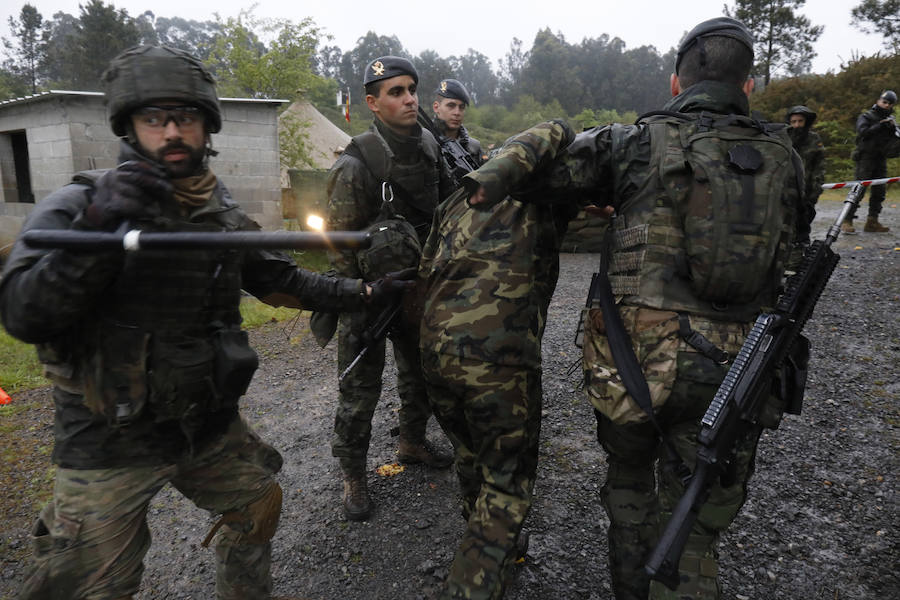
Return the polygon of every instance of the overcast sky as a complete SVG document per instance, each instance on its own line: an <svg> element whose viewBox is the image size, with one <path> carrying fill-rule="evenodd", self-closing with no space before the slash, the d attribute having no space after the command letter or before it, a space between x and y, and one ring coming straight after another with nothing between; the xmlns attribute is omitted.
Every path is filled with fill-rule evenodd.
<svg viewBox="0 0 900 600"><path fill-rule="evenodd" d="M443 57L465 54L470 47L486 55L496 70L500 59L506 54L514 37L521 39L525 50L529 49L538 30L546 27L563 34L569 43L576 44L586 37L594 38L604 34L622 39L628 49L651 44L662 54L678 43L683 34L698 22L723 14L724 0L631 0L619 1L531 0L472 2L378 2L354 0L315 0L311 2L292 2L264 0L257 3L254 13L257 17L277 17L297 21L311 16L317 25L334 38L330 42L345 51L352 49L358 39L370 30L380 35L396 35L407 50L414 54L430 48ZM815 25L825 25L825 30L815 47L817 54L812 63L814 73L838 71L841 64L857 56L869 56L882 49L882 36L863 33L851 25L850 10L862 0L808 0L801 10ZM216 12L223 18L234 16L253 3L236 0L115 0L111 3L136 17L149 8L156 16L179 17L195 20L213 20ZM59 10L78 17L80 10L76 0L30 0L46 20ZM9 38L8 17L18 17L24 0L4 0L2 10L2 36Z"/></svg>

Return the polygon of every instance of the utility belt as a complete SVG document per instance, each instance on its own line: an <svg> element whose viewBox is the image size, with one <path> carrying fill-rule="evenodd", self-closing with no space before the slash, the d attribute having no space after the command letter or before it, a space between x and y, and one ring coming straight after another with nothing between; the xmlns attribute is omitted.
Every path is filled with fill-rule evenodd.
<svg viewBox="0 0 900 600"><path fill-rule="evenodd" d="M613 422L620 425L650 421L655 423L655 414L668 400L677 376L696 383L719 386L728 369L732 358L739 352L752 323L714 321L700 316L646 307L615 304L603 273L595 275L576 338L583 348L582 364L586 390L593 406ZM798 413L804 389L798 378L805 380L806 359L800 357L773 374L772 393L758 419L761 426L776 429L784 412ZM606 281L604 290L600 277Z"/></svg>
<svg viewBox="0 0 900 600"><path fill-rule="evenodd" d="M178 421L191 421L203 415L236 406L240 397L246 392L258 364L258 356L250 346L246 332L236 328L221 327L207 337L194 337L180 334L152 333L137 327L108 323L98 329L94 349L82 372L84 401L91 411L106 418L111 427L124 427L146 413L157 422Z"/></svg>

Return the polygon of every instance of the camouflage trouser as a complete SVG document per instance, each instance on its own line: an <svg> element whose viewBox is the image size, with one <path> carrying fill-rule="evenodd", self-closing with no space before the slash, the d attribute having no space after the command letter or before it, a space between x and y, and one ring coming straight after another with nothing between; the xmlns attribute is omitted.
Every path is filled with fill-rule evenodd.
<svg viewBox="0 0 900 600"><path fill-rule="evenodd" d="M20 599L99 600L126 598L138 592L143 571L142 561L152 541L145 517L151 500L169 482L199 507L215 513L230 513L238 518L219 529L216 548L217 596L220 600L247 600L268 599L271 595L270 561L271 543L267 540L255 540L253 519L242 514L245 509L260 522L260 510L276 520L280 509L280 489L272 476L281 468L281 457L275 449L265 443L240 419L235 419L226 434L198 450L196 455L178 464L170 465L84 470L60 468L57 473L53 498L43 510L32 531L33 559L20 592Z"/></svg>
<svg viewBox="0 0 900 600"><path fill-rule="evenodd" d="M502 597L505 583L516 556L516 542L531 505L537 465L542 395L540 370L503 366L428 352L423 355L423 368L435 417L454 446L463 505L463 515L467 520L467 528L452 564L441 598L484 600Z"/></svg>
<svg viewBox="0 0 900 600"><path fill-rule="evenodd" d="M368 350L366 355L358 362L341 383L332 444L332 454L340 458L343 468L364 468L371 434L371 424L375 409L381 394L386 342L383 340ZM398 372L397 384L401 405L399 413L401 436L413 442L420 442L424 440L427 421L431 413L422 376L416 332L403 335L393 334L391 340ZM365 328L368 319L364 313L347 313L340 316L338 335L338 372L342 373L364 347L360 334Z"/></svg>
<svg viewBox="0 0 900 600"><path fill-rule="evenodd" d="M609 471L601 493L603 505L610 519L609 540L609 562L616 600L636 600L717 599L720 595L717 573L717 545L720 533L727 529L745 501L747 483L754 470L756 448L761 430L756 428L738 442L734 463L733 484L723 488L718 482L714 485L691 533L679 566L681 581L677 592L672 592L657 582L651 583L643 568L647 556L655 545L660 527L664 527L684 488L678 476L656 463L661 451L659 436L649 422L616 425L597 411L598 439L608 454ZM716 385L677 378L671 396L658 412L658 420L672 440L685 463L692 469L696 458L696 439L700 421L717 389Z"/></svg>
<svg viewBox="0 0 900 600"><path fill-rule="evenodd" d="M858 180L875 179L887 177L887 159L883 156L876 157L864 156L856 160L854 177ZM863 195L865 195L867 188L871 190L869 201L868 217L878 217L882 210L882 206L886 196L886 185L878 185L864 188ZM851 219L855 217L856 210L857 209L853 208L847 218Z"/></svg>

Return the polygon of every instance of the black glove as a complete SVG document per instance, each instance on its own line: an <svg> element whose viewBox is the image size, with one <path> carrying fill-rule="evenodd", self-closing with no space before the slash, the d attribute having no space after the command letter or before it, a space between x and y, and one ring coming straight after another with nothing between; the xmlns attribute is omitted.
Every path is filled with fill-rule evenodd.
<svg viewBox="0 0 900 600"><path fill-rule="evenodd" d="M146 162L128 161L108 171L96 181L92 201L85 213L87 220L96 226L106 229L115 229L123 220L148 219L161 215L160 201L169 198L174 190L163 169Z"/></svg>
<svg viewBox="0 0 900 600"><path fill-rule="evenodd" d="M415 286L414 278L416 274L416 268L413 267L400 271L385 274L382 278L365 284L370 290L367 299L368 303L373 304L385 304L390 302L403 293L414 288Z"/></svg>

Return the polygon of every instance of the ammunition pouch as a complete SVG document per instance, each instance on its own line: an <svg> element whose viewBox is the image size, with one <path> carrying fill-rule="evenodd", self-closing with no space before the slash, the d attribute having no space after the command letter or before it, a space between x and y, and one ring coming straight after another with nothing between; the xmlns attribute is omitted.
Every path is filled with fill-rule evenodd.
<svg viewBox="0 0 900 600"><path fill-rule="evenodd" d="M148 401L157 422L187 419L208 411L220 408L214 378L215 353L209 340L184 336L169 338L160 336L153 339L151 357L148 364L147 375L150 393Z"/></svg>
<svg viewBox="0 0 900 600"><path fill-rule="evenodd" d="M810 342L805 336L799 335L786 358L780 380L780 386L779 395L785 403L785 411L790 414L800 415L801 413L808 372L808 366L810 354Z"/></svg>
<svg viewBox="0 0 900 600"><path fill-rule="evenodd" d="M104 415L112 426L126 426L149 406L155 421L187 420L207 412L215 412L236 404L247 389L258 364L258 356L250 346L246 332L239 329L218 328L210 338L155 335L136 327L112 324L98 329L95 348L84 369L84 396L86 406L96 414Z"/></svg>
<svg viewBox="0 0 900 600"><path fill-rule="evenodd" d="M214 383L219 396L223 399L223 405L236 404L240 397L245 394L259 363L258 355L250 346L247 332L239 329L220 329L215 332L212 339L214 355Z"/></svg>
<svg viewBox="0 0 900 600"><path fill-rule="evenodd" d="M803 400L806 384L810 351L810 342L805 336L799 335L782 365L774 374L770 396L763 403L757 421L761 426L770 429L777 429L784 413L801 415Z"/></svg>
<svg viewBox="0 0 900 600"><path fill-rule="evenodd" d="M84 403L93 413L105 416L111 426L126 426L142 412L148 399L147 363L150 350L150 334L137 327L108 322L96 329L96 335L92 341L93 351L88 353L83 369Z"/></svg>

